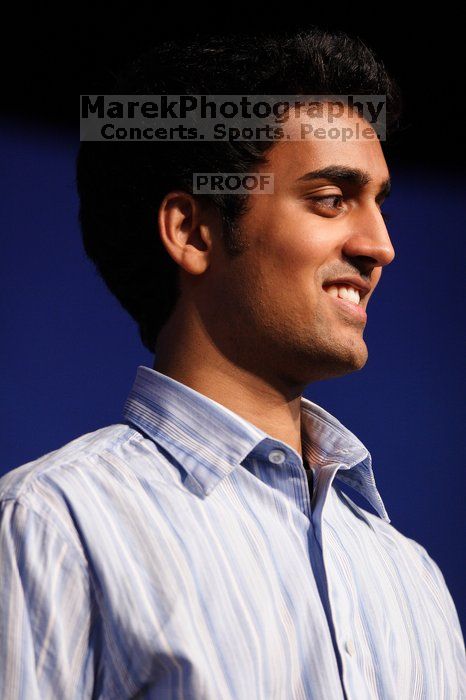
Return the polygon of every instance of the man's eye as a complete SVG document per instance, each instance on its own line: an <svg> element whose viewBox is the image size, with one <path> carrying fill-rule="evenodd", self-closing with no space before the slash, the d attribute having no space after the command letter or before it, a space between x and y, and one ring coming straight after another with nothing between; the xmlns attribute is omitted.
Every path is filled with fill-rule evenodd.
<svg viewBox="0 0 466 700"><path fill-rule="evenodd" d="M338 209L341 204L343 200L343 195L339 194L329 194L325 197L310 197L314 202L318 202L318 204L326 207L330 209Z"/></svg>
<svg viewBox="0 0 466 700"><path fill-rule="evenodd" d="M340 209L343 201L343 195L326 195L328 196L314 197L315 196L307 198L311 201L315 202L317 206L322 208L336 210Z"/></svg>
<svg viewBox="0 0 466 700"><path fill-rule="evenodd" d="M344 197L342 194L338 195L315 196L310 196L305 198L310 202L311 211L318 215L329 218L336 218L340 213L344 212L346 208L344 204Z"/></svg>
<svg viewBox="0 0 466 700"><path fill-rule="evenodd" d="M326 196L313 196L307 197L308 201L312 201L316 206L322 210L333 211L337 212L343 210L343 206L344 195L328 195ZM390 215L379 208L381 215L386 223L390 219Z"/></svg>

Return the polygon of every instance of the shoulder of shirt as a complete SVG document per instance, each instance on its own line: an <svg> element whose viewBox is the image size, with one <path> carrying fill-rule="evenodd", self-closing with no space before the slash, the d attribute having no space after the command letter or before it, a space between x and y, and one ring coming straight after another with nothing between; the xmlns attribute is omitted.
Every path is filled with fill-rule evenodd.
<svg viewBox="0 0 466 700"><path fill-rule="evenodd" d="M440 587L446 588L445 579L439 566L429 553L425 547L416 540L404 534L391 523L385 522L379 517L364 509L364 513L378 536L384 539L385 546L396 548L398 552L420 565L424 572L428 572L435 580Z"/></svg>
<svg viewBox="0 0 466 700"><path fill-rule="evenodd" d="M57 449L43 455L36 459L19 466L4 474L0 479L0 503L11 500L17 500L27 497L29 501L39 483L43 484L44 480L52 482L65 468L75 473L88 468L95 463L95 459L118 448L134 438L144 440L141 434L126 424L113 424L82 435L74 439Z"/></svg>
<svg viewBox="0 0 466 700"><path fill-rule="evenodd" d="M464 651L464 642L461 625L455 605L448 585L440 566L424 546L414 539L403 534L390 523L385 522L370 513L369 516L372 521L377 521L376 530L380 536L386 536L385 545L395 547L398 555L404 558L404 566L399 570L410 571L410 576L416 579L419 592L428 591L430 596L434 595L437 603L441 608L448 621L450 631L460 648Z"/></svg>

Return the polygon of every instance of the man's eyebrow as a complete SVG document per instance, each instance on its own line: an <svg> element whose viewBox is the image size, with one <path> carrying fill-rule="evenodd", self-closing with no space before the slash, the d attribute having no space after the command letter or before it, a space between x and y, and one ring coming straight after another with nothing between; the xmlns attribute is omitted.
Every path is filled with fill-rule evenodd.
<svg viewBox="0 0 466 700"><path fill-rule="evenodd" d="M296 182L307 182L316 179L325 179L337 184L344 182L360 187L362 187L373 180L368 172L357 168L352 168L347 166L331 165L307 173L299 178ZM388 178L382 182L377 197L381 196L388 197L391 189L391 180Z"/></svg>

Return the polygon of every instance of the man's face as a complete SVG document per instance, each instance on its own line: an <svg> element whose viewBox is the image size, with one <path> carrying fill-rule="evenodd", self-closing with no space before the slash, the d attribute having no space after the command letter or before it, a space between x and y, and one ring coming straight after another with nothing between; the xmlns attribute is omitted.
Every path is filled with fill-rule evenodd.
<svg viewBox="0 0 466 700"><path fill-rule="evenodd" d="M312 381L345 374L363 367L369 355L363 337L368 301L381 276L381 267L393 261L394 251L380 210L389 174L379 140L320 140L312 137L304 141L282 140L267 152L268 161L255 171L274 174L274 194L251 194L249 210L238 222L248 245L245 251L233 259L219 246L215 248L208 276L210 316L209 332L214 328L215 342L231 361L257 374L274 378L288 386L302 386ZM369 287L358 304L335 296L343 286L358 286L358 281ZM362 171L368 181L356 182L353 177L334 178L345 174L344 169ZM335 124L354 128L357 118L340 117ZM332 291L327 285L340 278L354 278L354 285L339 283ZM336 172L317 178L308 174L331 166ZM367 123L359 119L361 127L367 128Z"/></svg>

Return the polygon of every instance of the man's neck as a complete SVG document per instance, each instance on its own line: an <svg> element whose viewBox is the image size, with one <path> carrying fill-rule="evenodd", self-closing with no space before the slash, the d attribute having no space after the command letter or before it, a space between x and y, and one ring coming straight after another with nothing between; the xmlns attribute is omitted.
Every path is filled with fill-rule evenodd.
<svg viewBox="0 0 466 700"><path fill-rule="evenodd" d="M153 369L158 371L186 385L226 407L265 432L275 439L282 441L302 456L301 435L301 394L291 393L287 395L269 383L263 378L232 363L205 337L196 337L196 334L184 333L175 335L175 329L170 327L163 330L158 340Z"/></svg>

